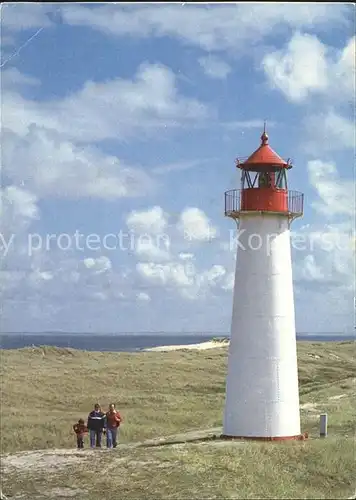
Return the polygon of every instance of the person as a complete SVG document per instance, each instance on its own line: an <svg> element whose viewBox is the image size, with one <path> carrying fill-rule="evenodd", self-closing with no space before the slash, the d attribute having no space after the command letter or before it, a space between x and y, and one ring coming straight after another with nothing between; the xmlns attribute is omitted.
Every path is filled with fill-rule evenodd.
<svg viewBox="0 0 356 500"><path fill-rule="evenodd" d="M77 439L77 448L80 449L84 448L84 437L88 430L83 419L81 418L80 418L77 423L73 425L73 429L76 435Z"/></svg>
<svg viewBox="0 0 356 500"><path fill-rule="evenodd" d="M88 416L87 427L89 431L90 439L90 447L92 448L96 447L101 449L101 443L102 435L106 426L105 417L105 413L102 412L99 404L98 403L94 405L94 410L91 411Z"/></svg>
<svg viewBox="0 0 356 500"><path fill-rule="evenodd" d="M116 409L114 403L109 404L109 410L106 414L106 432L107 448L117 448L117 436L121 422L122 422L122 418L120 414Z"/></svg>
<svg viewBox="0 0 356 500"><path fill-rule="evenodd" d="M267 187L271 187L271 178L269 173L267 172L262 172L259 174L258 183L258 187L261 188Z"/></svg>

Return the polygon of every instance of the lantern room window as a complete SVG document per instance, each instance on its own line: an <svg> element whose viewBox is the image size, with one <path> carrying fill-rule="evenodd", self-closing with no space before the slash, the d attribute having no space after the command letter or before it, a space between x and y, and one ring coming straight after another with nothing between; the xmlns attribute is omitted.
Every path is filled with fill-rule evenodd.
<svg viewBox="0 0 356 500"><path fill-rule="evenodd" d="M279 189L283 189L286 190L287 188L287 180L286 171L283 167L283 169L279 169L275 172L275 176L276 180L275 183L275 187Z"/></svg>
<svg viewBox="0 0 356 500"><path fill-rule="evenodd" d="M261 188L271 188L272 186L273 180L270 172L262 172L259 174L258 181L258 187Z"/></svg>

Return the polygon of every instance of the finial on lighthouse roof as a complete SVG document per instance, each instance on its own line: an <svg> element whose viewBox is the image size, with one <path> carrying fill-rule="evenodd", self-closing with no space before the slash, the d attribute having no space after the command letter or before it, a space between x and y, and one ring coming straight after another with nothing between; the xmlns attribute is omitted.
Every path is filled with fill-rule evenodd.
<svg viewBox="0 0 356 500"><path fill-rule="evenodd" d="M272 166L280 168L291 168L290 162L283 159L272 149L268 143L268 136L266 132L266 122L264 122L264 128L263 132L261 136L261 143L257 150L253 153L245 160L241 162L237 161L237 166L246 170L257 171L253 169L258 168L260 172L260 170Z"/></svg>
<svg viewBox="0 0 356 500"><path fill-rule="evenodd" d="M261 134L261 139L262 145L264 145L268 144L268 136L266 132L266 121L264 121L264 129L262 135Z"/></svg>

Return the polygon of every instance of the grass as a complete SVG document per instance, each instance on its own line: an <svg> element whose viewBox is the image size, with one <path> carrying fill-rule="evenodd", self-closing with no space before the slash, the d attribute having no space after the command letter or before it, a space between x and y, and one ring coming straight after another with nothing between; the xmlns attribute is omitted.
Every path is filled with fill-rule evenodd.
<svg viewBox="0 0 356 500"><path fill-rule="evenodd" d="M310 434L309 441L294 443L252 443L210 441L181 443L175 434L221 426L224 401L227 354L226 347L203 351L187 351L127 353L87 352L49 347L1 351L1 453L23 452L3 459L2 487L8 498L59 498L71 495L76 499L91 500L117 498L139 499L168 498L347 498L354 492L355 446L355 344L351 342L335 343L319 343L299 342L298 347L302 429ZM97 400L105 407L115 401L124 418L119 447L114 451L100 450L77 452L71 426L80 417L85 418ZM326 410L329 418L329 437L323 440L318 437L318 415ZM171 435L166 446L148 446L145 440Z"/></svg>

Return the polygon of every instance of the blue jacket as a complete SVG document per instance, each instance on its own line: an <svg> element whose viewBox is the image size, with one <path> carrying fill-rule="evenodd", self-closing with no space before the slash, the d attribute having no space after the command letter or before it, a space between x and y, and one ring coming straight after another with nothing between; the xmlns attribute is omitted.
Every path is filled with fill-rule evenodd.
<svg viewBox="0 0 356 500"><path fill-rule="evenodd" d="M104 430L102 429L106 427L106 414L100 411L98 411L92 410L88 416L87 426L89 430L97 430L95 431Z"/></svg>

